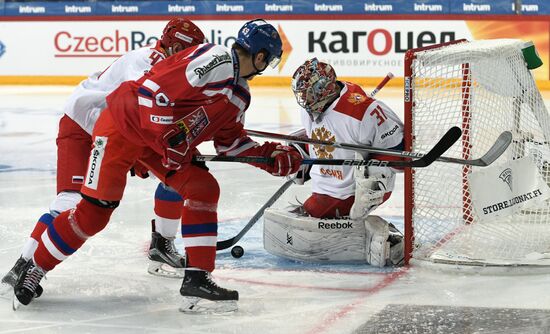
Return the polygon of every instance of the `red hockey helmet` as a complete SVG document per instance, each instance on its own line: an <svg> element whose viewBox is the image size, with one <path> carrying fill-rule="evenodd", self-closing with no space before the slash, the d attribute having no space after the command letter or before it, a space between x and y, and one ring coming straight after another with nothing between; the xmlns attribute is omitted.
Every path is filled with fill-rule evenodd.
<svg viewBox="0 0 550 334"><path fill-rule="evenodd" d="M203 43L205 42L205 37L202 31L190 20L179 18L172 18L167 24L163 31L161 42L163 48L165 48L170 55L179 52L186 48Z"/></svg>
<svg viewBox="0 0 550 334"><path fill-rule="evenodd" d="M308 60L295 71L292 78L292 89L299 105L305 109L314 121L321 115L327 103L335 97L338 93L336 82L336 73L330 64L320 62L316 57Z"/></svg>

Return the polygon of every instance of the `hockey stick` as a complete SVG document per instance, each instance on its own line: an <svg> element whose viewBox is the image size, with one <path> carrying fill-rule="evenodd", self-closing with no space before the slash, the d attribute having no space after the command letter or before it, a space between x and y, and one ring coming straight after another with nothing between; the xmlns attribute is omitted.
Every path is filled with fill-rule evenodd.
<svg viewBox="0 0 550 334"><path fill-rule="evenodd" d="M285 182L268 200L256 213L243 228L238 234L231 238L222 241L218 241L216 247L217 250L223 250L231 247L237 243L255 224L264 213L266 209L275 203L281 196L294 182L294 177Z"/></svg>
<svg viewBox="0 0 550 334"><path fill-rule="evenodd" d="M453 127L446 133L430 151L430 152L419 159L408 162L404 161L389 161L367 160L353 160L331 159L305 159L303 163L308 164L334 164L335 161L339 161L343 165L359 165L371 163L376 163L376 166L381 166L380 163L387 163L382 166L397 166L398 163L400 167L425 167L431 164L438 157L448 149L461 137L462 133L458 127ZM259 219L263 214L267 208L271 206L290 186L294 181L294 177L285 182L267 202L262 206L237 235L229 239L217 242L216 249L223 250L231 247L237 243L252 227ZM251 161L258 162L262 159L267 162L268 158L258 157L222 157L225 159L218 160L216 156L195 156L199 161L237 161L241 158L246 158L246 163ZM228 158L234 158L233 160Z"/></svg>
<svg viewBox="0 0 550 334"><path fill-rule="evenodd" d="M303 159L301 165L333 165L360 166L393 167L427 167L425 160L402 161L384 160L370 159L366 160L352 159ZM238 157L232 156L202 155L192 157L194 161L205 162L240 162L249 163L272 164L275 160L272 158L268 158L260 156L242 156Z"/></svg>
<svg viewBox="0 0 550 334"><path fill-rule="evenodd" d="M461 137L462 131L457 127L451 127L432 149L427 154L423 154L419 159L408 161L382 160L373 159L367 160L339 159L304 159L301 164L310 165L337 165L360 166L393 167L412 167L416 168L427 167L432 163L453 145ZM195 161L215 161L257 163L273 163L274 158L269 158L257 156L243 156L245 157L202 155L193 157Z"/></svg>
<svg viewBox="0 0 550 334"><path fill-rule="evenodd" d="M358 151L367 152L391 156L414 158L422 158L429 154L424 154L420 153L378 148L364 145L351 144L312 139L298 137L247 129L246 131L249 135L257 137L275 139L307 144L314 144ZM504 131L499 136L493 145L481 158L470 160L449 157L439 156L436 159L437 161L467 165L480 166L488 166L504 153L512 141L512 135L510 131ZM459 132L461 130L457 128Z"/></svg>
<svg viewBox="0 0 550 334"><path fill-rule="evenodd" d="M394 76L391 72L387 72L389 73L384 78L369 95L371 98L373 97L387 84Z"/></svg>

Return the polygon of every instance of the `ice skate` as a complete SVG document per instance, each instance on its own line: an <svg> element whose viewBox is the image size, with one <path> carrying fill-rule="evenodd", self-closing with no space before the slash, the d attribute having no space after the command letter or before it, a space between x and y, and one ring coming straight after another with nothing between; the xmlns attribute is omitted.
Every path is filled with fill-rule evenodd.
<svg viewBox="0 0 550 334"><path fill-rule="evenodd" d="M151 261L148 268L148 272L153 275L165 277L178 278L184 278L185 257L181 255L176 251L174 243L175 238L165 238L160 233L153 231L152 234L152 239L148 253L148 257Z"/></svg>
<svg viewBox="0 0 550 334"><path fill-rule="evenodd" d="M237 302L239 297L237 291L225 289L218 286L212 279L210 273L202 270L185 270L185 277L179 292L183 296L183 300L179 310L186 313L224 313L236 311L238 309Z"/></svg>
<svg viewBox="0 0 550 334"><path fill-rule="evenodd" d="M16 280L14 288L13 309L17 310L21 304L23 305L27 305L35 298L39 297L38 291L42 292L42 288L39 284L45 273L43 269L35 265L32 260L27 260L20 269L20 273Z"/></svg>
<svg viewBox="0 0 550 334"><path fill-rule="evenodd" d="M18 277L22 271L22 267L23 268L27 261L21 257L17 261L12 268L5 274L0 282L0 296L6 297L11 296ZM35 292L35 298L39 298L43 291L42 287L39 285Z"/></svg>

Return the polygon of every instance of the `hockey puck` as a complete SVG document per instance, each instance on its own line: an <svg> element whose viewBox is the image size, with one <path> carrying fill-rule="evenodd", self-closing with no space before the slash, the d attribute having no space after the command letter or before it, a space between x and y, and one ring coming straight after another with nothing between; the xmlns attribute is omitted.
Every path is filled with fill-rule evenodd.
<svg viewBox="0 0 550 334"><path fill-rule="evenodd" d="M244 254L244 249L240 246L234 246L231 250L231 255L235 258L241 258Z"/></svg>

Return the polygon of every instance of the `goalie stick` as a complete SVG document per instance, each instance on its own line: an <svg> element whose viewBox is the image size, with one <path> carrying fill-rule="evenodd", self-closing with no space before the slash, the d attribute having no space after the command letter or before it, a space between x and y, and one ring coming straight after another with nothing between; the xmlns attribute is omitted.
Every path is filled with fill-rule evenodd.
<svg viewBox="0 0 550 334"><path fill-rule="evenodd" d="M358 151L367 152L391 156L414 158L419 158L421 159L430 153L425 154L421 153L394 150L390 149L375 148L370 146L353 144L342 143L304 138L280 134L246 129L247 135L264 138L283 140L293 142L308 144L314 144ZM492 146L481 158L470 160L442 156L438 156L435 160L443 162L485 167L491 164L503 154L510 144L512 140L512 135L510 131L503 131ZM420 166L410 166L413 167L422 167Z"/></svg>
<svg viewBox="0 0 550 334"><path fill-rule="evenodd" d="M301 164L310 165L337 165L360 166L393 167L407 167L420 168L429 166L432 163L453 145L461 137L462 131L457 127L451 127L432 149L427 154L423 154L420 158L410 161L381 160L375 159L364 160L342 159L304 159ZM232 162L261 163L272 164L275 159L258 156L225 156L205 155L193 156L194 161L209 161ZM411 153L405 151L402 153Z"/></svg>
<svg viewBox="0 0 550 334"><path fill-rule="evenodd" d="M394 76L393 73L389 72L388 73L383 79L369 95L371 98L375 96Z"/></svg>
<svg viewBox="0 0 550 334"><path fill-rule="evenodd" d="M265 210L275 203L282 195L294 182L294 177L285 182L268 200L255 214L243 228L238 234L231 238L222 241L218 241L216 247L217 250L222 250L230 248L238 242L255 224L259 219L264 214Z"/></svg>

